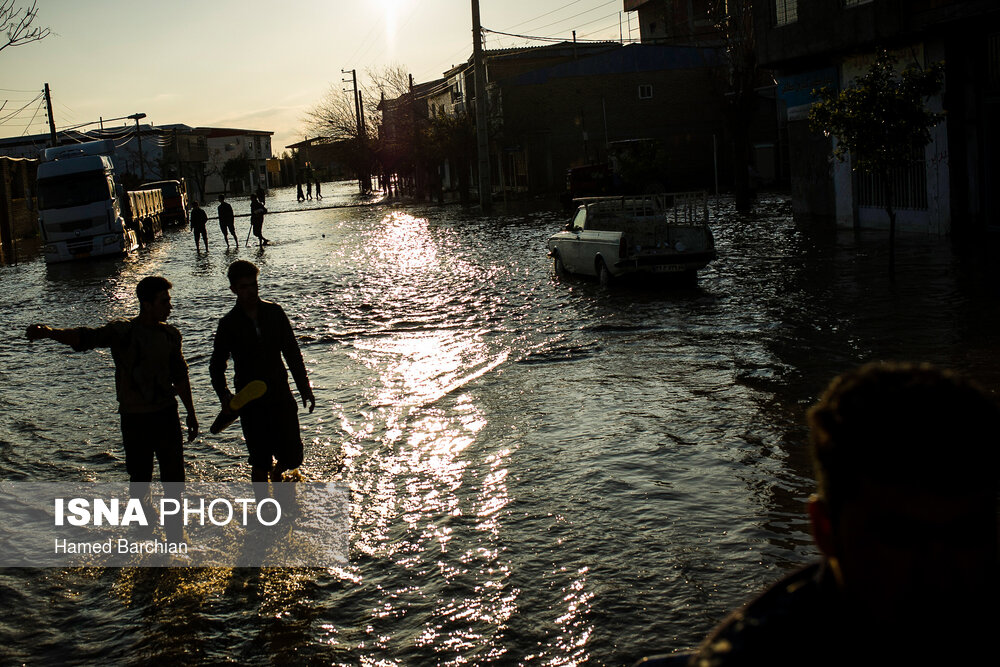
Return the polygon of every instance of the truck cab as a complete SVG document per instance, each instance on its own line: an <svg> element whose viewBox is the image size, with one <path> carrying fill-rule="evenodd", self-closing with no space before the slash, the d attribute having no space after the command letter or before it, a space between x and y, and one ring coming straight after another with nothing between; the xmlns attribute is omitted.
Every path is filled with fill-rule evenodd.
<svg viewBox="0 0 1000 667"><path fill-rule="evenodd" d="M163 207L163 223L182 226L188 223L189 212L188 199L185 180L164 180L144 184L139 187L140 190L158 190L162 191Z"/></svg>
<svg viewBox="0 0 1000 667"><path fill-rule="evenodd" d="M104 255L120 255L138 248L139 240L135 230L129 228L121 203L124 193L117 179L113 158L114 144L109 139L70 146L63 146L47 149L43 153L37 176L38 210L40 230L44 242L43 251L47 263Z"/></svg>

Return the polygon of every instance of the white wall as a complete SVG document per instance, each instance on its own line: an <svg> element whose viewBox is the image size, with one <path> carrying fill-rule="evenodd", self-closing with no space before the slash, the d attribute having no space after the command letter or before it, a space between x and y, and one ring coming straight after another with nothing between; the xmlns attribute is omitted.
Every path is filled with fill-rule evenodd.
<svg viewBox="0 0 1000 667"><path fill-rule="evenodd" d="M903 231L947 235L951 230L948 144L947 137L947 121L942 121L931 129L931 141L925 148L925 161L927 188L927 210L897 209L897 229ZM836 221L838 226L849 228L854 224L852 209L855 196L849 162L834 165L833 173L835 192ZM924 64L944 59L943 46L939 44L917 44L912 47L893 52L898 60L898 68L902 70L915 60ZM841 88L849 87L854 79L865 74L874 57L874 53L846 59L841 66ZM873 207L858 207L858 227L873 229L888 229L889 223L887 214L883 208ZM928 108L933 111L943 111L942 94L928 100Z"/></svg>

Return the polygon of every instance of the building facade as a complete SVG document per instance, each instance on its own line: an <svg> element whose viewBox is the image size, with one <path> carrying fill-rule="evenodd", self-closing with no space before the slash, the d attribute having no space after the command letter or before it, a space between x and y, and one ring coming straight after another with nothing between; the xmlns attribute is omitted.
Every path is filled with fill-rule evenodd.
<svg viewBox="0 0 1000 667"><path fill-rule="evenodd" d="M653 147L658 174L647 187L670 190L711 187L716 177L716 165L728 170L729 160L717 151L726 136L719 102L722 98L715 49L634 44L491 81L491 123L501 180L507 187L532 192L564 189L566 172L573 167L605 163L627 142L644 142Z"/></svg>
<svg viewBox="0 0 1000 667"><path fill-rule="evenodd" d="M205 167L206 176L204 190L205 199L220 193L241 194L253 192L259 189L267 190L271 184L268 179L267 160L273 157L271 143L273 132L247 129L198 127L194 130L205 137L207 156Z"/></svg>
<svg viewBox="0 0 1000 667"><path fill-rule="evenodd" d="M787 118L794 212L796 216L830 220L842 227L887 227L880 184L853 171L850 162L840 163L831 160L832 140L809 129L807 115L816 98L812 91L824 86L842 90L866 71L877 50L884 48L896 54L900 66L945 62L945 89L929 101L930 110L945 112L945 119L932 129L932 140L910 166L893 177L899 181L898 223L901 229L941 234L954 234L1000 226L1000 201L996 192L1000 173L1000 131L995 120L1000 119L1000 5L994 2L947 0L808 0L770 0L754 5L758 54L761 64L776 71L779 98Z"/></svg>
<svg viewBox="0 0 1000 667"><path fill-rule="evenodd" d="M713 8L719 4L718 0L623 0L623 8L629 15L629 38L635 40L637 30L639 41L644 44L674 45L683 46L704 46L721 44L712 14Z"/></svg>

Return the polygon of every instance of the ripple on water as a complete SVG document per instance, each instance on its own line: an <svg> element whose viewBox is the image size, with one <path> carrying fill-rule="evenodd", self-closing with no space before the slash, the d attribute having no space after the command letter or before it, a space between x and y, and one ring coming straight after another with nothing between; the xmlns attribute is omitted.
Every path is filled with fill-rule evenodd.
<svg viewBox="0 0 1000 667"><path fill-rule="evenodd" d="M0 620L0 645L12 661L85 662L174 659L184 662L300 660L328 663L629 663L643 654L691 646L727 611L783 571L812 557L801 505L811 487L802 413L832 374L865 360L892 357L922 358L971 371L989 383L1000 381L994 346L996 283L989 262L968 263L934 240L905 238L900 244L895 282L885 277L885 238L878 234L844 235L794 224L784 201L764 201L757 216L740 216L724 205L712 209L720 259L704 272L696 289L602 287L591 281L554 278L544 247L563 216L547 211L486 217L455 208L378 206L305 210L287 189L269 196L266 229L275 246L222 251L213 236L211 253L195 256L188 231L170 231L154 247L125 259L46 267L38 258L0 269L0 313L12 332L37 321L75 327L134 314L133 285L144 275L161 272L174 283L172 321L181 329L201 421L217 408L206 369L217 319L233 305L224 270L236 257L258 262L262 296L282 304L296 328L318 400L315 414L299 413L312 478L344 480L351 488L351 557L347 567L320 570L6 570L0 573L0 594L21 611ZM123 475L110 355L72 354L52 343L13 339L0 352L0 478L120 480ZM186 448L190 479L229 480L247 475L239 428L201 437ZM324 187L330 203L356 201L354 184Z"/></svg>

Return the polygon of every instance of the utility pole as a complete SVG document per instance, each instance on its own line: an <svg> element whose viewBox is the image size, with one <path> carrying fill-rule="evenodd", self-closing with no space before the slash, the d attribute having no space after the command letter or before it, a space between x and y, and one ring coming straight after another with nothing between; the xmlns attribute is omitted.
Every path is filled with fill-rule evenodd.
<svg viewBox="0 0 1000 667"><path fill-rule="evenodd" d="M483 34L481 29L479 0L472 0L474 83L476 103L476 116L479 172L479 190L480 204L483 211L490 211L492 204L492 191L490 173L490 163L487 122L488 114L486 91L485 61L483 53L482 42Z"/></svg>
<svg viewBox="0 0 1000 667"><path fill-rule="evenodd" d="M371 190L370 175L364 173L368 169L364 166L365 156L366 130L363 118L363 107L361 98L357 86L356 69L351 69L356 120L356 124L358 143L358 153L360 157L359 163L361 164L358 174L359 186L363 193ZM342 70L343 75L349 72L347 70Z"/></svg>
<svg viewBox="0 0 1000 667"><path fill-rule="evenodd" d="M175 155L176 166L177 180L182 180L182 173L180 149L177 128L173 128L173 144Z"/></svg>
<svg viewBox="0 0 1000 667"><path fill-rule="evenodd" d="M367 142L367 124L365 119L365 115L362 96L359 91L358 96L358 109L360 121L360 136L363 142Z"/></svg>
<svg viewBox="0 0 1000 667"><path fill-rule="evenodd" d="M44 94L47 106L49 127L50 131L50 142L53 147L57 145L57 138L54 121L49 84L45 82L44 87Z"/></svg>
<svg viewBox="0 0 1000 667"><path fill-rule="evenodd" d="M140 170L140 180L145 181L143 156L142 151L142 143L139 125L139 120L146 117L146 113L137 113L126 117L135 120L136 126L136 138L138 142L138 155Z"/></svg>

